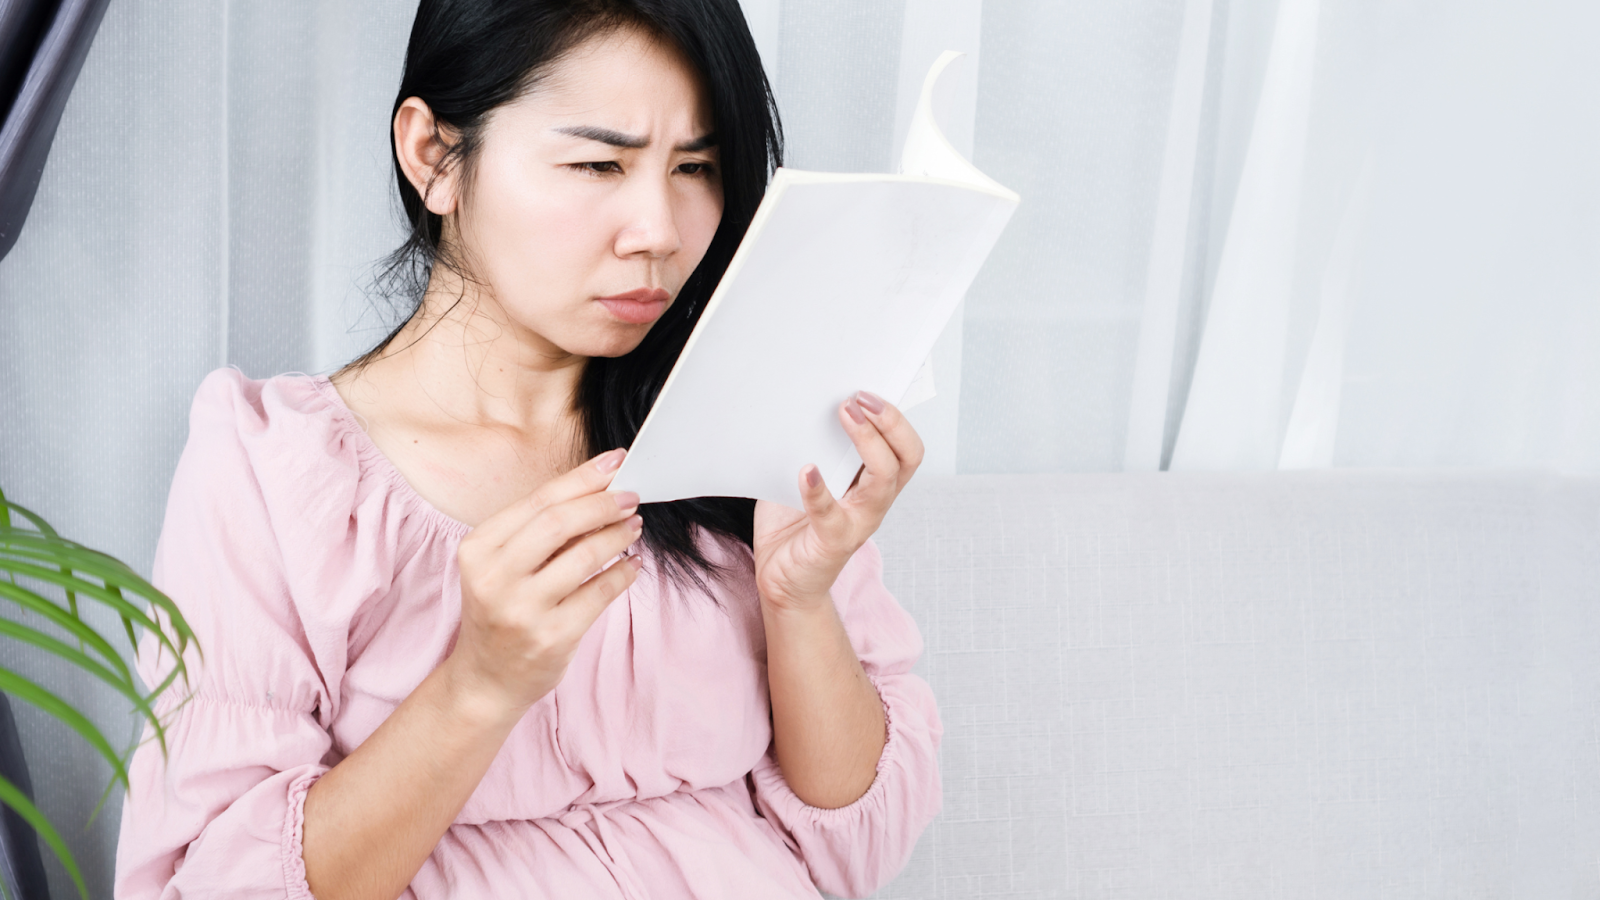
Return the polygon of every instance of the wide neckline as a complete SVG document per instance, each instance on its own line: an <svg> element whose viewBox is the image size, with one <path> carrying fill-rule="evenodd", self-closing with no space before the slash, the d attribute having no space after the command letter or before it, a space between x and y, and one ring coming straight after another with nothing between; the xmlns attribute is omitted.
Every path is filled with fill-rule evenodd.
<svg viewBox="0 0 1600 900"><path fill-rule="evenodd" d="M354 412L347 405L326 374L311 376L311 383L327 403L334 416L355 443L358 454L367 465L390 484L392 490L421 515L442 529L464 535L472 530L470 526L444 513L418 493L400 471L375 443Z"/></svg>

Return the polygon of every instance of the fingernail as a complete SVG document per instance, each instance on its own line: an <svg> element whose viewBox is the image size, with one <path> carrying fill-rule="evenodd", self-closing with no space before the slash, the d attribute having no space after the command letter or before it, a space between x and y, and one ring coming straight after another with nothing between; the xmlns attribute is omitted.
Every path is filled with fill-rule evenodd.
<svg viewBox="0 0 1600 900"><path fill-rule="evenodd" d="M634 492L620 492L614 497L619 509L626 510L638 507L640 498L638 494Z"/></svg>
<svg viewBox="0 0 1600 900"><path fill-rule="evenodd" d="M875 414L882 413L885 409L885 403L881 398L876 395L866 391L858 391L854 399L868 412Z"/></svg>
<svg viewBox="0 0 1600 900"><path fill-rule="evenodd" d="M636 571L642 569L643 565L642 557L636 555L628 557L628 562Z"/></svg>
<svg viewBox="0 0 1600 900"><path fill-rule="evenodd" d="M854 399L845 403L845 410L848 416L857 424L861 424L866 421L866 417Z"/></svg>
<svg viewBox="0 0 1600 900"><path fill-rule="evenodd" d="M634 534L638 534L642 529L643 516L635 515L627 520L627 525Z"/></svg>
<svg viewBox="0 0 1600 900"><path fill-rule="evenodd" d="M627 451L621 447L607 452L596 458L595 465L600 472L607 473L614 471L622 464Z"/></svg>
<svg viewBox="0 0 1600 900"><path fill-rule="evenodd" d="M820 485L822 481L820 470L814 465L810 465L803 475L808 487L814 489Z"/></svg>

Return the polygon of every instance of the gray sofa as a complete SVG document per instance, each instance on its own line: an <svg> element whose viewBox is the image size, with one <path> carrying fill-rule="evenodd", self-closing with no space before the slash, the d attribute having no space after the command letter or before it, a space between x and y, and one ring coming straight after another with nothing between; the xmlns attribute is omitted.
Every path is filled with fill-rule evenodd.
<svg viewBox="0 0 1600 900"><path fill-rule="evenodd" d="M927 649L920 666L941 700L945 808L884 898L1563 898L1600 898L1600 482L1527 474L1334 471L1251 475L968 476L915 482L879 533L889 585L922 626Z"/></svg>
<svg viewBox="0 0 1600 900"><path fill-rule="evenodd" d="M1600 482L1527 474L1334 471L1303 474L918 477L879 532L889 585L921 624L927 647L920 667L941 699L945 808L884 898L1225 898L1237 900L1352 898L1600 898ZM104 785L104 768L60 728L25 731L45 810L63 824L93 885L109 885L118 804L92 830L77 830ZM51 861L57 896L73 894Z"/></svg>

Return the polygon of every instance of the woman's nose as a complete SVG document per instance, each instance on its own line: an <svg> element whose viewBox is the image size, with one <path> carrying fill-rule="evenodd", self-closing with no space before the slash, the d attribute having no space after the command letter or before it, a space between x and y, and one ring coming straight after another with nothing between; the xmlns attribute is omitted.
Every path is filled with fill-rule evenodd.
<svg viewBox="0 0 1600 900"><path fill-rule="evenodd" d="M671 186L667 179L639 179L629 192L628 220L616 238L616 254L622 257L641 255L659 259L669 256L680 248L681 242L677 227Z"/></svg>

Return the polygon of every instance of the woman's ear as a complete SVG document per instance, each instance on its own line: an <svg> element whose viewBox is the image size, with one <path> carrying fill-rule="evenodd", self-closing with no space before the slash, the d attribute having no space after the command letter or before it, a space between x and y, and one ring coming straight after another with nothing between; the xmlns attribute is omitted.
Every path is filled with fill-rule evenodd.
<svg viewBox="0 0 1600 900"><path fill-rule="evenodd" d="M432 213L442 216L454 213L458 200L457 166L443 166L448 150L445 135L427 104L416 96L404 100L395 115L393 123L396 154L403 173L422 197L426 208Z"/></svg>

